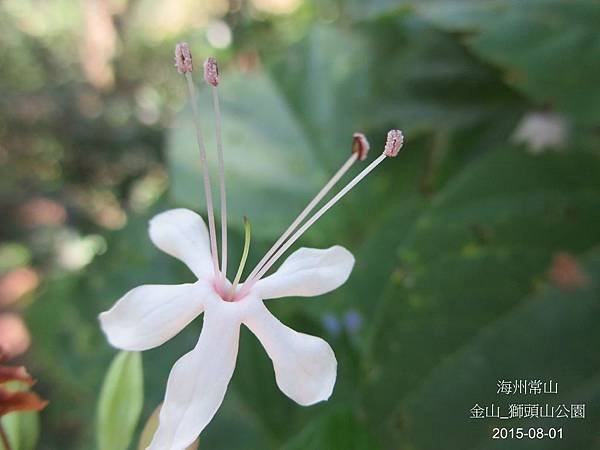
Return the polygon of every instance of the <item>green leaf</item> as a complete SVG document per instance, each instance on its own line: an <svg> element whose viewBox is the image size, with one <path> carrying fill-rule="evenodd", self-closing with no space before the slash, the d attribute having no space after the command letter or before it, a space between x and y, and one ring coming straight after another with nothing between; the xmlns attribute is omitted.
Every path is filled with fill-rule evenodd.
<svg viewBox="0 0 600 450"><path fill-rule="evenodd" d="M492 124L498 129L510 130L514 125L522 108L521 101L502 81L497 72L476 59L452 36L436 29L419 17L412 15L393 21L372 24L368 28L372 41L372 54L375 60L373 65L379 69L378 79L374 86L373 103L370 107L371 120L380 123L389 123L405 130L408 137L417 132L470 126L482 123ZM380 42L380 33L390 37L385 43Z"/></svg>
<svg viewBox="0 0 600 450"><path fill-rule="evenodd" d="M7 435L10 444L13 450L34 450L38 441L40 424L39 423L39 412L35 411L19 411L10 413L0 417L0 421ZM26 391L30 388L26 383L19 381L10 381L2 384L2 388L11 391ZM0 450L6 450L1 440L0 439Z"/></svg>
<svg viewBox="0 0 600 450"><path fill-rule="evenodd" d="M381 448L365 427L365 425L359 421L351 411L344 410L340 410L323 417L319 417L310 424L297 436L283 446L283 450L325 449L332 450L377 450Z"/></svg>
<svg viewBox="0 0 600 450"><path fill-rule="evenodd" d="M349 154L352 133L365 130L366 118L371 113L368 95L371 91L371 75L369 67L371 49L368 42L362 34L345 30L339 27L315 25L311 28L304 39L288 48L281 54L272 58L271 71L283 96L292 109L294 115L319 161L331 170L337 169L343 160Z"/></svg>
<svg viewBox="0 0 600 450"><path fill-rule="evenodd" d="M504 84L496 71L476 59L452 36L435 28L420 17L409 15L393 20L368 22L348 30L341 27L314 26L303 40L287 49L272 65L274 77L317 151L320 159L330 168L334 168L337 161L332 152L349 133L358 130L367 132L375 150L383 145L385 133L390 127L401 128L407 136L407 142L413 142L418 132L477 125L484 123L494 126L496 134L504 137L513 129L523 109L522 100Z"/></svg>
<svg viewBox="0 0 600 450"><path fill-rule="evenodd" d="M97 444L99 450L126 450L130 444L140 416L143 403L143 374L141 353L135 352L127 352L121 351L116 356L110 366L106 376L100 393L97 416Z"/></svg>
<svg viewBox="0 0 600 450"><path fill-rule="evenodd" d="M410 12L412 9L412 2L409 0L372 0L368 1L360 0L347 0L347 9L349 13L355 20L360 21L371 20L387 16Z"/></svg>
<svg viewBox="0 0 600 450"><path fill-rule="evenodd" d="M0 420L2 425L8 436L9 442L13 450L35 450L39 435L39 412L31 411L33 412L14 412L3 416ZM0 442L0 450L6 450L1 441Z"/></svg>
<svg viewBox="0 0 600 450"><path fill-rule="evenodd" d="M492 447L490 436L490 427L506 425L501 419L469 420L469 411L475 403L486 406L494 402L505 416L510 403L586 404L586 420L552 419L551 427L565 427L565 438L558 442L541 442L529 448L552 449L594 448L597 433L594 424L600 417L600 379L598 375L600 355L594 345L581 345L600 341L600 328L596 325L600 307L600 252L596 250L584 258L582 266L588 280L584 286L566 291L548 287L538 294L525 299L500 319L483 328L476 337L457 352L452 354L421 383L420 387L408 397L401 411L406 423L405 436L410 446L421 449L440 449L446 441L460 442L463 448L515 448L512 443ZM551 379L558 383L558 393L551 396L533 397L497 395L497 379ZM549 425L548 419L529 419L518 426L540 427ZM439 424L436 433L429 433L431 423Z"/></svg>
<svg viewBox="0 0 600 450"><path fill-rule="evenodd" d="M257 404L250 403L241 399L234 388L230 387L223 403L208 427L203 431L200 437L200 449L221 450L263 450L277 447L272 440L268 430L261 423L262 416L266 413L266 409L274 408L273 402ZM241 376L246 377L253 368L243 365L244 372Z"/></svg>
<svg viewBox="0 0 600 450"><path fill-rule="evenodd" d="M389 272L383 295L375 300L375 319L370 322L373 337L365 365L367 386L364 401L373 421L390 445L396 446L402 441L407 423L404 400L420 386L426 376L452 354L476 336L482 328L505 314L540 285L553 253L560 251L581 252L598 242L596 223L600 223L598 201L600 164L595 156L585 152L537 157L506 147L490 153L455 177L415 222L396 252L396 263ZM519 357L524 363L530 356L519 351Z"/></svg>
<svg viewBox="0 0 600 450"><path fill-rule="evenodd" d="M263 73L243 74L229 74L223 77L219 87L222 97L222 104L225 174L227 185L229 220L230 226L242 229L242 216L247 216L252 220L255 237L272 237L281 233L293 219L293 212L301 209L325 181L324 172L315 158L309 143L300 125L268 76ZM196 209L205 207L201 167L190 111L187 107L178 117L169 138L169 159L175 202ZM206 131L205 135L210 169L214 187L218 180L217 175L213 113L208 89L202 85L199 104ZM218 194L212 199L218 203Z"/></svg>
<svg viewBox="0 0 600 450"><path fill-rule="evenodd" d="M512 0L504 0L492 2L476 2L464 0L424 2L415 7L420 13L436 24L448 30L468 33L465 42L476 55L502 69L508 82L530 97L540 106L548 104L586 125L597 124L600 116L600 93L597 88L597 81L600 70L600 37L597 32L600 15L600 5L597 1L577 0L567 2L560 0L533 0L525 2Z"/></svg>
<svg viewBox="0 0 600 450"><path fill-rule="evenodd" d="M597 32L597 24L600 20L600 5L597 1L577 0L567 2L560 0L533 0L525 2L514 0L482 1L462 0L439 0L405 1L378 0L370 2L352 1L351 13L356 17L373 19L385 15L400 17L406 12L409 17L416 13L438 27L448 31L463 33L463 41L478 58L499 68L503 72L505 81L532 99L539 107L550 105L571 116L574 120L586 125L597 125L600 114L600 95L596 89L597 75L600 71L600 38ZM449 43L454 39L447 35L445 42ZM445 72L447 64L439 66ZM442 58L449 54L442 50ZM464 95L460 98L480 97Z"/></svg>

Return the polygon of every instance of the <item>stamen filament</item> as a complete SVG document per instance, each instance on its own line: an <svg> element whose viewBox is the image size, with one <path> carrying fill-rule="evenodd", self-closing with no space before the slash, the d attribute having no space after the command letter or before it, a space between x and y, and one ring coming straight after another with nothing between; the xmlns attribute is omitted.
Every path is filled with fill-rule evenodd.
<svg viewBox="0 0 600 450"><path fill-rule="evenodd" d="M188 94L192 108L197 141L200 153L203 175L209 227L209 232L215 277L219 274L218 249L217 251L216 232L213 203L212 200L212 192L210 178L207 165L206 150L202 133L199 113L197 108L196 99L196 93L190 71L185 74Z"/></svg>
<svg viewBox="0 0 600 450"><path fill-rule="evenodd" d="M246 279L246 283L250 282L253 278L273 254L315 207L340 179L352 166L356 162L359 157L359 152L354 152L342 166L311 201L300 214L280 237L264 256Z"/></svg>
<svg viewBox="0 0 600 450"><path fill-rule="evenodd" d="M212 90L213 107L215 114L215 121L219 176L220 192L221 231L221 268L222 278L227 278L228 249L228 243L227 208L226 187L225 183L224 164L222 136L222 125L219 98L217 87L213 85Z"/></svg>
<svg viewBox="0 0 600 450"><path fill-rule="evenodd" d="M230 298L233 298L238 285L240 280L245 266L249 252L251 236L251 229L250 222L247 217L244 217L244 222L245 236L243 252L241 258L239 267L231 288Z"/></svg>
<svg viewBox="0 0 600 450"><path fill-rule="evenodd" d="M221 281L224 282L227 277L227 264L228 256L227 233L228 229L227 224L227 207L224 168L222 136L222 125L219 98L217 89L219 82L219 69L217 61L214 57L208 57L205 61L203 66L204 72L204 79L211 87L213 107L215 115L216 140L217 144L218 166L220 193L221 232Z"/></svg>
<svg viewBox="0 0 600 450"><path fill-rule="evenodd" d="M249 282L245 283L240 294L242 296L249 291L254 284L261 279L264 275L272 266L306 231L312 225L326 212L333 206L356 185L364 178L387 157L386 153L382 153L379 157L372 162L355 177L338 193L322 207L306 222L302 225L259 271L255 277Z"/></svg>

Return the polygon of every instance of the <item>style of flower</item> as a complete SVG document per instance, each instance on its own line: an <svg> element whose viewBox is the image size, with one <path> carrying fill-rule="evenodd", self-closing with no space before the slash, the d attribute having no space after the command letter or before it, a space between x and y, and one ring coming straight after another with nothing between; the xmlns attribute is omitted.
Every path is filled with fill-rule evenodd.
<svg viewBox="0 0 600 450"><path fill-rule="evenodd" d="M271 314L263 300L292 296L309 297L324 294L342 285L348 278L354 264L354 256L340 245L324 249L301 248L290 255L274 274L264 277L267 272L302 234L355 185L387 157L396 156L404 139L398 130L390 131L384 152L308 219L309 215L338 181L356 161L365 159L370 146L363 134L357 133L353 136L351 156L270 249L242 284L240 280L249 250L250 236L249 222L245 220L246 238L239 269L232 282L227 279L227 215L218 93L219 73L215 58L209 58L204 65L205 80L212 87L213 103L217 119L217 151L219 172L221 211L221 261L218 257L216 233L210 178L206 165L206 154L191 74L193 65L187 44L179 44L176 49L176 68L185 76L194 116L202 165L208 217L208 228L199 215L187 209L173 209L157 215L150 221L149 234L152 241L158 248L185 263L197 278L197 282L180 285L144 285L131 290L109 310L100 315L101 326L111 344L117 348L133 351L143 351L160 345L175 335L199 315L204 313L202 330L196 347L177 361L172 369L167 383L166 394L159 418L159 425L148 450L182 450L194 441L213 417L222 402L236 363L240 328L243 323L258 338L272 361L277 385L283 393L301 405L310 405L328 399L332 393L336 378L337 364L333 350L323 339L295 331L283 324Z"/></svg>

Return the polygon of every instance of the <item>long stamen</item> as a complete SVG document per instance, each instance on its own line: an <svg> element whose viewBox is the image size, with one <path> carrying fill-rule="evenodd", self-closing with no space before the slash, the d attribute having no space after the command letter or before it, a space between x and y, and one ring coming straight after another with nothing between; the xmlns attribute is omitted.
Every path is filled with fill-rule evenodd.
<svg viewBox="0 0 600 450"><path fill-rule="evenodd" d="M251 236L251 228L250 223L247 217L244 217L245 238L243 251L238 270L231 288L230 297L231 298L235 297L235 292L239 283L246 263L249 251Z"/></svg>
<svg viewBox="0 0 600 450"><path fill-rule="evenodd" d="M227 277L228 251L228 239L226 185L225 186L224 164L222 134L222 126L219 97L218 95L219 71L216 59L212 57L208 57L204 64L204 78L206 82L212 86L212 95L213 107L215 115L216 140L217 144L218 166L220 190L221 235L221 272L223 280Z"/></svg>
<svg viewBox="0 0 600 450"><path fill-rule="evenodd" d="M403 138L402 133L398 130L392 130L388 133L388 137L384 151L380 156L371 163L353 179L337 194L322 207L305 223L292 236L259 271L252 281L245 284L240 295L242 296L249 291L254 284L260 279L285 252L295 242L305 233L307 229L311 226L326 212L333 206L357 184L364 178L387 157L395 157L398 153L403 143Z"/></svg>
<svg viewBox="0 0 600 450"><path fill-rule="evenodd" d="M197 141L200 153L203 175L209 227L209 231L214 270L215 276L219 274L218 253L216 239L216 233L210 176L208 171L205 146L201 128L200 117L197 107L196 100L196 93L191 74L193 67L191 55L187 43L181 43L176 45L175 56L176 65L178 72L184 74L187 84L187 92L192 108Z"/></svg>
<svg viewBox="0 0 600 450"><path fill-rule="evenodd" d="M280 237L264 256L246 279L246 284L253 279L253 278L273 254L307 216L340 179L352 166L358 159L363 160L365 159L369 149L369 145L365 136L361 133L357 133L353 134L352 154L342 166L311 201L300 214Z"/></svg>

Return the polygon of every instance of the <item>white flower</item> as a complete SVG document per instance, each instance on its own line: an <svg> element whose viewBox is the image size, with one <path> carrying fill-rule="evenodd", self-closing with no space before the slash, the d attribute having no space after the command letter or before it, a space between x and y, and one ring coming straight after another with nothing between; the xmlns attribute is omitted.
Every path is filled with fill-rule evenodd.
<svg viewBox="0 0 600 450"><path fill-rule="evenodd" d="M173 209L151 219L149 232L151 239L158 248L184 262L198 279L195 283L179 285L144 285L131 290L109 310L100 315L101 326L111 344L124 350L143 351L160 345L172 337L199 315L204 312L203 327L196 347L177 361L173 367L168 380L165 399L159 415L159 425L148 450L182 450L194 441L213 417L221 403L234 370L238 347L240 326L244 324L255 334L272 360L277 384L283 393L298 403L307 406L329 398L335 385L337 364L333 351L324 340L292 330L277 320L264 305L263 300L291 296L317 296L337 288L347 280L354 264L354 256L340 245L324 249L301 248L290 255L274 274L265 277L268 271L301 236L305 231L386 158L396 156L403 144L403 134L398 130L389 131L384 151L313 215L308 216L357 160L365 160L370 147L364 135L353 134L352 154L274 244L240 285L240 280L248 253L250 238L249 222L245 220L246 232L244 249L239 268L233 282L227 280L227 211L218 95L219 73L216 61L210 57L205 66L205 79L212 89L216 120L221 209L221 257L219 261L210 177L206 164L202 164L208 219L208 229L200 216L188 209ZM194 115L201 161L206 162L206 154L191 74L193 70L191 54L184 43L176 47L176 68L185 76Z"/></svg>
<svg viewBox="0 0 600 450"><path fill-rule="evenodd" d="M354 264L353 254L338 245L324 250L301 248L288 257L277 272L257 282L241 300L226 302L216 288L221 281L214 276L208 231L201 217L190 210L175 209L160 214L151 220L149 234L156 247L184 262L199 280L194 283L179 285L144 285L131 290L108 311L100 315L101 326L113 346L126 350L139 351L153 348L167 341L204 311L204 324L196 347L177 361L170 374L163 406L160 415L160 425L149 448L154 450L183 449L193 442L212 418L220 405L235 367L240 326L244 324L257 336L273 362L277 384L283 393L301 405L310 405L329 398L335 385L337 364L332 348L320 338L297 332L284 325L269 312L262 300L290 296L317 296L335 289L346 281Z"/></svg>
<svg viewBox="0 0 600 450"><path fill-rule="evenodd" d="M513 141L517 143L522 143L528 146L530 153L535 154L543 153L546 149L559 149L564 146L567 138L568 130L567 120L561 115L550 112L534 112L527 114L522 118L515 131L512 137Z"/></svg>

